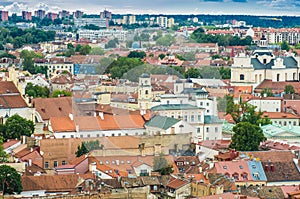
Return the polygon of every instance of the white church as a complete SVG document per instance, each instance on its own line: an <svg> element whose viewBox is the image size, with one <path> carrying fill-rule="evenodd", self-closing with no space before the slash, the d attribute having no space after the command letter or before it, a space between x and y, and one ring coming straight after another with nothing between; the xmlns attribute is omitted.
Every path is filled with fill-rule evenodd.
<svg viewBox="0 0 300 199"><path fill-rule="evenodd" d="M277 57L273 54L271 50L266 49L264 50L257 50L253 52L250 56L242 53L235 57L234 58L234 62L231 68L231 84L237 86L241 85L254 86L254 87L266 79L271 80L274 82L295 81L300 81L300 57L288 56L283 56Z"/></svg>

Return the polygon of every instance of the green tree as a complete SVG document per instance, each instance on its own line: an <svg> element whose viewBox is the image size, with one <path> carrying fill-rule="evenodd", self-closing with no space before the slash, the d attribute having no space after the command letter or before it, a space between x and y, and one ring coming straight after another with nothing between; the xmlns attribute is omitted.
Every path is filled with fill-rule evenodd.
<svg viewBox="0 0 300 199"><path fill-rule="evenodd" d="M285 86L285 88L284 92L287 94L294 94L295 92L295 90L293 86L289 84Z"/></svg>
<svg viewBox="0 0 300 199"><path fill-rule="evenodd" d="M260 143L266 140L266 138L264 137L262 129L258 126L254 124L252 124L248 122L241 122L234 126L233 129L234 134L231 140L230 148L237 149L235 150L242 151L257 151L259 148Z"/></svg>
<svg viewBox="0 0 300 199"><path fill-rule="evenodd" d="M167 34L167 35L160 37L156 40L156 45L165 46L171 46L171 44L175 43L175 37L170 35L171 34Z"/></svg>
<svg viewBox="0 0 300 199"><path fill-rule="evenodd" d="M223 66L219 68L218 69L218 70L220 74L222 79L231 79L231 69L229 68L224 68Z"/></svg>
<svg viewBox="0 0 300 199"><path fill-rule="evenodd" d="M89 45L85 45L81 47L79 51L81 55L86 55L90 53L91 51L91 47Z"/></svg>
<svg viewBox="0 0 300 199"><path fill-rule="evenodd" d="M77 148L77 149L76 153L75 151L76 157L79 157L88 153L89 152L85 145L85 144L82 143L80 147L80 144Z"/></svg>
<svg viewBox="0 0 300 199"><path fill-rule="evenodd" d="M66 96L70 96L73 94L69 91L61 90L54 90L51 96L53 98L62 97Z"/></svg>
<svg viewBox="0 0 300 199"><path fill-rule="evenodd" d="M290 49L290 47L287 41L284 40L281 44L281 50L284 50L289 51Z"/></svg>
<svg viewBox="0 0 300 199"><path fill-rule="evenodd" d="M162 61L164 59L166 55L164 54L159 54L158 56Z"/></svg>
<svg viewBox="0 0 300 199"><path fill-rule="evenodd" d="M8 155L6 153L4 150L3 143L3 138L4 137L0 136L0 163L6 162L7 160ZM2 130L4 128L2 124ZM0 134L2 132L0 129Z"/></svg>
<svg viewBox="0 0 300 199"><path fill-rule="evenodd" d="M273 97L274 95L272 91L272 89L268 88L264 88L261 92L261 96L264 97L264 96L269 97Z"/></svg>
<svg viewBox="0 0 300 199"><path fill-rule="evenodd" d="M117 47L117 43L118 45L119 43L117 38L114 39L107 42L109 43L105 44L105 48L116 48Z"/></svg>
<svg viewBox="0 0 300 199"><path fill-rule="evenodd" d="M162 175L168 175L172 173L173 173L173 169L172 165L169 165L163 153L160 153L159 156L154 157L153 168L153 169L155 172L159 172Z"/></svg>
<svg viewBox="0 0 300 199"><path fill-rule="evenodd" d="M227 115L229 112L233 112L231 110L233 109L234 105L234 103L233 96L232 96L228 94L223 97L224 98L218 97L217 100L217 108L219 112L225 112Z"/></svg>
<svg viewBox="0 0 300 199"><path fill-rule="evenodd" d="M5 165L1 165L0 168L0 189L3 193L3 195L8 194L13 194L14 192L18 193L22 192L22 184L21 177L15 169L9 166Z"/></svg>
<svg viewBox="0 0 300 199"><path fill-rule="evenodd" d="M252 105L245 102L240 101L238 104L234 104L234 106L228 112L232 117L236 124L240 123L241 122L247 122L258 126L261 125L271 124L271 122L269 118L262 118L262 113L261 111L257 112L255 111L256 107Z"/></svg>
<svg viewBox="0 0 300 199"><path fill-rule="evenodd" d="M33 122L33 121L25 119L17 114L14 115L8 118L4 125L5 131L4 129L3 135L2 135L5 141L9 139L20 139L22 135L30 137L34 132L35 126Z"/></svg>
<svg viewBox="0 0 300 199"><path fill-rule="evenodd" d="M90 53L88 54L95 55L104 55L105 53L104 49L100 47L95 47L93 48L92 48Z"/></svg>
<svg viewBox="0 0 300 199"><path fill-rule="evenodd" d="M143 51L130 51L129 55L126 57L133 58L138 58L142 59L146 57L146 53Z"/></svg>
<svg viewBox="0 0 300 199"><path fill-rule="evenodd" d="M25 94L26 94L31 97L35 98L40 97L45 98L49 97L50 91L47 87L44 87L35 85L35 87L32 83L28 83L25 88Z"/></svg>
<svg viewBox="0 0 300 199"><path fill-rule="evenodd" d="M199 78L200 76L200 70L196 68L191 68L187 70L184 74L186 78L190 77L191 78Z"/></svg>

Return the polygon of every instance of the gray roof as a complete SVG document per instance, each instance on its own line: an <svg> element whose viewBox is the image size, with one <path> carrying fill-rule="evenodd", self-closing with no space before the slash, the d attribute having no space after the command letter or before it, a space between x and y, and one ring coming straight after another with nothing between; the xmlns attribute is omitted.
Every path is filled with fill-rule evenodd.
<svg viewBox="0 0 300 199"><path fill-rule="evenodd" d="M255 70L264 69L271 69L272 67L273 65L274 67L274 59L271 60L268 64L264 64L260 62L257 58L251 58L251 63L253 66Z"/></svg>
<svg viewBox="0 0 300 199"><path fill-rule="evenodd" d="M251 58L251 64L253 65L254 69L258 70L261 69L272 69L272 66L274 66L274 63L275 59L272 59L268 64L264 64L260 62L257 58ZM288 57L279 57L283 59L283 63L286 67L287 68L297 68L298 66L298 64L294 57L290 57L292 56Z"/></svg>
<svg viewBox="0 0 300 199"><path fill-rule="evenodd" d="M150 121L145 124L145 126L155 127L166 130L173 126L174 125L180 121L177 119L168 117L160 116L157 115L157 116L152 117Z"/></svg>
<svg viewBox="0 0 300 199"><path fill-rule="evenodd" d="M162 105L159 105L151 108L151 111L155 111L170 110L190 110L201 109L203 108L199 108L199 107L188 104L166 104Z"/></svg>
<svg viewBox="0 0 300 199"><path fill-rule="evenodd" d="M215 116L207 115L209 116L204 116L204 124L218 124L216 123L220 124L223 124L223 122L220 118L219 120L219 117Z"/></svg>

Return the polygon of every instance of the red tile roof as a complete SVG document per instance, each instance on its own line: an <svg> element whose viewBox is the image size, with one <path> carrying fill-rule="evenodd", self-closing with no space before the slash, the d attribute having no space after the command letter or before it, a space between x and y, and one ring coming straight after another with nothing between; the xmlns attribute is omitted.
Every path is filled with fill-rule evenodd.
<svg viewBox="0 0 300 199"><path fill-rule="evenodd" d="M8 140L7 142L3 143L3 148L6 149L18 143L19 142L21 141L18 140Z"/></svg>
<svg viewBox="0 0 300 199"><path fill-rule="evenodd" d="M52 117L60 117L67 116L71 113L77 112L78 109L76 103L73 102L72 97L62 97L58 98L39 98L33 99L33 105L36 109L36 110L41 116L43 120L49 120L51 116Z"/></svg>
<svg viewBox="0 0 300 199"><path fill-rule="evenodd" d="M171 180L166 186L171 188L173 189L177 189L183 186L188 184L189 182L187 180L175 179L173 180Z"/></svg>

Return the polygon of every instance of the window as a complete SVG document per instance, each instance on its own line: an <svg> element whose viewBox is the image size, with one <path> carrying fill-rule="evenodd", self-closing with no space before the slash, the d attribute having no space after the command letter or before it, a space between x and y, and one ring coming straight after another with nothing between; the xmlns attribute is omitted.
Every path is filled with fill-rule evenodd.
<svg viewBox="0 0 300 199"><path fill-rule="evenodd" d="M277 82L281 81L280 80L280 74L277 74Z"/></svg>
<svg viewBox="0 0 300 199"><path fill-rule="evenodd" d="M88 134L87 136L89 139L90 135L90 134Z"/></svg>
<svg viewBox="0 0 300 199"><path fill-rule="evenodd" d="M208 134L209 131L209 127L206 127L206 131Z"/></svg>
<svg viewBox="0 0 300 199"><path fill-rule="evenodd" d="M265 59L263 59L263 64L266 64L267 62L267 60Z"/></svg>
<svg viewBox="0 0 300 199"><path fill-rule="evenodd" d="M113 138L115 135L116 134L112 134Z"/></svg>
<svg viewBox="0 0 300 199"><path fill-rule="evenodd" d="M240 80L244 80L245 79L244 74L240 74Z"/></svg>
<svg viewBox="0 0 300 199"><path fill-rule="evenodd" d="M187 121L187 115L184 116L184 121L188 122Z"/></svg>
<svg viewBox="0 0 300 199"><path fill-rule="evenodd" d="M191 122L194 122L194 115L191 115Z"/></svg>
<svg viewBox="0 0 300 199"><path fill-rule="evenodd" d="M71 135L71 138L74 138L74 135Z"/></svg>
<svg viewBox="0 0 300 199"><path fill-rule="evenodd" d="M44 165L45 169L47 169L49 168L49 163L47 162L45 162L45 167Z"/></svg>
<svg viewBox="0 0 300 199"><path fill-rule="evenodd" d="M215 127L215 133L218 133L218 127Z"/></svg>
<svg viewBox="0 0 300 199"><path fill-rule="evenodd" d="M58 162L56 161L54 161L54 165L53 163L54 168L58 166Z"/></svg>
<svg viewBox="0 0 300 199"><path fill-rule="evenodd" d="M223 169L227 169L227 166L223 166Z"/></svg>
<svg viewBox="0 0 300 199"><path fill-rule="evenodd" d="M80 135L80 138L83 138L83 135Z"/></svg>
<svg viewBox="0 0 300 199"><path fill-rule="evenodd" d="M145 92L146 96L148 94L148 90L146 90Z"/></svg>
<svg viewBox="0 0 300 199"><path fill-rule="evenodd" d="M284 126L288 125L287 124L286 120L285 122L284 120Z"/></svg>
<svg viewBox="0 0 300 199"><path fill-rule="evenodd" d="M202 121L201 120L201 115L198 115L198 122Z"/></svg>
<svg viewBox="0 0 300 199"><path fill-rule="evenodd" d="M296 121L295 122L294 120L293 125L296 126Z"/></svg>
<svg viewBox="0 0 300 199"><path fill-rule="evenodd" d="M203 106L203 102L200 102L200 106Z"/></svg>
<svg viewBox="0 0 300 199"><path fill-rule="evenodd" d="M66 165L66 161L62 161L62 165Z"/></svg>
<svg viewBox="0 0 300 199"><path fill-rule="evenodd" d="M199 127L198 129L197 127L197 133L200 133L201 132Z"/></svg>
<svg viewBox="0 0 300 199"><path fill-rule="evenodd" d="M100 135L98 134L95 136L100 137Z"/></svg>
<svg viewBox="0 0 300 199"><path fill-rule="evenodd" d="M209 106L209 103L206 103L206 106Z"/></svg>

